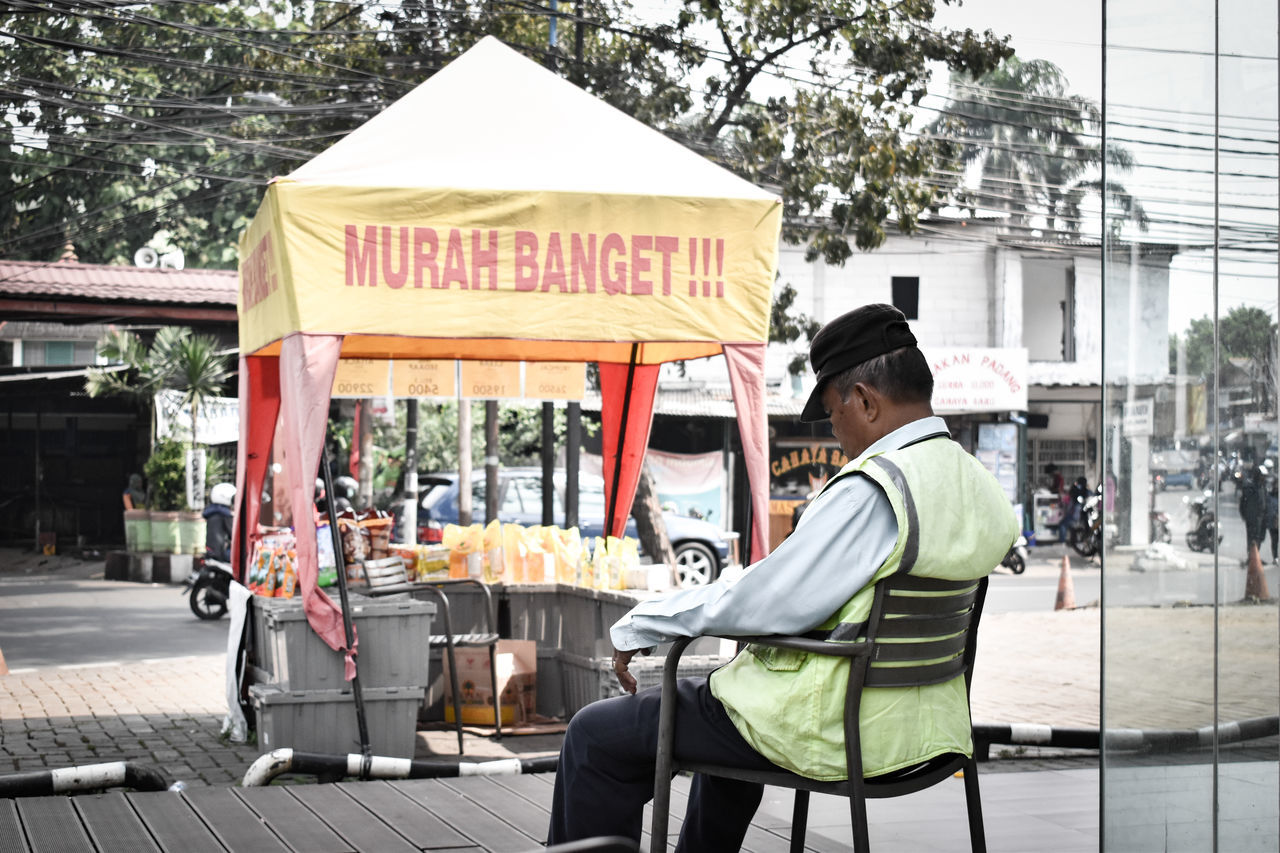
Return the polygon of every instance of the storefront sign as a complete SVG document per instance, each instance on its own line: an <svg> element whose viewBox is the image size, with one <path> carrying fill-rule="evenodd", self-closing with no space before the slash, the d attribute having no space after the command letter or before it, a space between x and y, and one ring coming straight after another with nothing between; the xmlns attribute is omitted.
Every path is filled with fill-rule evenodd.
<svg viewBox="0 0 1280 853"><path fill-rule="evenodd" d="M833 475L850 460L838 445L815 443L798 446L776 446L770 452L770 467L771 493L774 497L794 495L804 496L821 488L829 477Z"/></svg>
<svg viewBox="0 0 1280 853"><path fill-rule="evenodd" d="M1149 398L1124 403L1124 408L1122 428L1123 435L1127 437L1150 436L1154 433L1154 401Z"/></svg>
<svg viewBox="0 0 1280 853"><path fill-rule="evenodd" d="M531 399L548 400L581 400L585 394L586 378L586 364L581 362L527 362L525 366L524 396Z"/></svg>
<svg viewBox="0 0 1280 853"><path fill-rule="evenodd" d="M461 397L465 399L490 399L521 397L521 363L510 361L469 361L461 361Z"/></svg>
<svg viewBox="0 0 1280 853"><path fill-rule="evenodd" d="M931 348L921 348L930 364L934 379L933 409L940 414L1023 411L1027 409L1028 364L1027 350L1019 348Z"/></svg>
<svg viewBox="0 0 1280 853"><path fill-rule="evenodd" d="M208 445L236 442L239 438L239 402L238 398L211 397L202 399L197 419L198 443ZM155 395L155 410L157 422L157 438L174 438L185 440L190 437L191 425L190 405L183 402L184 396L181 391L166 388Z"/></svg>
<svg viewBox="0 0 1280 853"><path fill-rule="evenodd" d="M387 395L390 387L391 362L386 360L366 359L339 359L331 395L335 398L363 398L382 397Z"/></svg>
<svg viewBox="0 0 1280 853"><path fill-rule="evenodd" d="M393 381L392 392L395 397L411 398L426 397L437 397L454 398L457 392L456 374L457 370L457 362L453 360L398 360L393 363L392 375Z"/></svg>

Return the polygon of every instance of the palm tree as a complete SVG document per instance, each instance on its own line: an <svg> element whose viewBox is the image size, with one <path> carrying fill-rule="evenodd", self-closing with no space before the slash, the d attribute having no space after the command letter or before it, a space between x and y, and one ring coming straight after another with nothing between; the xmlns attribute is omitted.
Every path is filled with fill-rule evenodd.
<svg viewBox="0 0 1280 853"><path fill-rule="evenodd" d="M1012 225L1028 228L1039 218L1049 232L1078 232L1081 224L1081 202L1090 193L1103 193L1119 208L1119 214L1108 213L1108 228L1117 229L1118 222L1133 221L1145 230L1146 216L1140 204L1119 183L1109 180L1105 188L1094 176L1104 161L1103 147L1093 140L1102 121L1097 106L1087 98L1067 94L1067 82L1059 68L1046 60L1021 61L1013 56L976 81L960 75L952 77L952 99L941 117L928 127L931 133L952 139L958 146L958 160L964 170L976 169L980 176L977 189L965 187L963 175L956 180L955 199L973 213L978 207L1005 211ZM1127 150L1111 144L1104 154L1108 167L1122 173L1133 167L1133 157Z"/></svg>
<svg viewBox="0 0 1280 853"><path fill-rule="evenodd" d="M199 408L208 397L219 395L230 373L226 356L219 353L219 342L210 335L196 335L187 327L162 327L148 348L134 332L111 330L99 342L98 353L109 362L108 366L93 368L87 374L85 390L92 397L118 395L132 397L150 413L151 447L155 447L156 427L154 399L157 392L168 387L183 393L183 404L191 406L191 442L196 441Z"/></svg>

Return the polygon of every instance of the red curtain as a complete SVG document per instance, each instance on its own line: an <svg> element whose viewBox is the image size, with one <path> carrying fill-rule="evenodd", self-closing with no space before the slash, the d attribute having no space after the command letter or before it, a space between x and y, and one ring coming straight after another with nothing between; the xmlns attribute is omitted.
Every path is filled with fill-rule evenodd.
<svg viewBox="0 0 1280 853"><path fill-rule="evenodd" d="M736 411L751 500L751 519L746 553L741 557L745 566L761 559L769 553L769 486L767 413L765 399L765 358L766 346L762 344L725 344L724 348Z"/></svg>
<svg viewBox="0 0 1280 853"><path fill-rule="evenodd" d="M279 359L272 356L242 356L239 360L239 388L240 438L238 446L235 522L233 526L232 557L234 575L242 584L245 580L249 547L260 516L262 489L280 407Z"/></svg>
<svg viewBox="0 0 1280 853"><path fill-rule="evenodd" d="M327 427L330 396L342 345L342 336L294 333L283 339L280 356L280 390L283 401L282 438L295 532L298 584L308 622L316 634L333 649L346 652L346 679L355 677L355 642L347 649L341 608L317 585L318 560L314 511L315 483Z"/></svg>
<svg viewBox="0 0 1280 853"><path fill-rule="evenodd" d="M660 365L599 363L602 400L603 464L607 517L605 528L609 535L623 537L638 482L651 427L654 401Z"/></svg>

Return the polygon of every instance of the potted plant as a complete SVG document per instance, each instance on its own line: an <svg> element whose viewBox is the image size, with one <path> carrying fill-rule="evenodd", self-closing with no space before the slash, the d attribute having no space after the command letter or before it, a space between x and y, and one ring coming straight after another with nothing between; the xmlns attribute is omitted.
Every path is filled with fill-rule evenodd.
<svg viewBox="0 0 1280 853"><path fill-rule="evenodd" d="M99 354L110 364L89 370L85 387L90 396L125 395L134 398L149 415L152 453L145 468L150 484L152 547L155 551L200 555L204 548L204 520L199 512L205 495L197 494L186 500L186 469L187 445L170 438L158 440L154 400L158 391L169 388L179 391L190 410L190 444L194 447L197 440L200 408L205 399L219 394L230 373L226 357L215 338L181 327L161 327L148 347L133 331L112 330L99 343ZM141 525L140 512L129 520Z"/></svg>
<svg viewBox="0 0 1280 853"><path fill-rule="evenodd" d="M151 509L151 538L152 550L163 553L181 553L181 541L179 535L179 512L187 509L185 497L185 447L180 441L162 440L156 443L153 451L144 468L148 482L149 505Z"/></svg>

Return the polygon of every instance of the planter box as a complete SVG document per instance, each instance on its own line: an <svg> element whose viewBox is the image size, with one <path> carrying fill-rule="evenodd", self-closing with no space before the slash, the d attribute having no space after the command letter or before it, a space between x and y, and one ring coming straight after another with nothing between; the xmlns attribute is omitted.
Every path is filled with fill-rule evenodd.
<svg viewBox="0 0 1280 853"><path fill-rule="evenodd" d="M360 753L359 731L353 692L340 690L287 691L268 685L256 684L249 687L249 695L256 713L259 750L263 752L287 747L302 751L334 755ZM417 712L423 697L423 688L362 688L368 736L373 755L412 759L415 750Z"/></svg>

